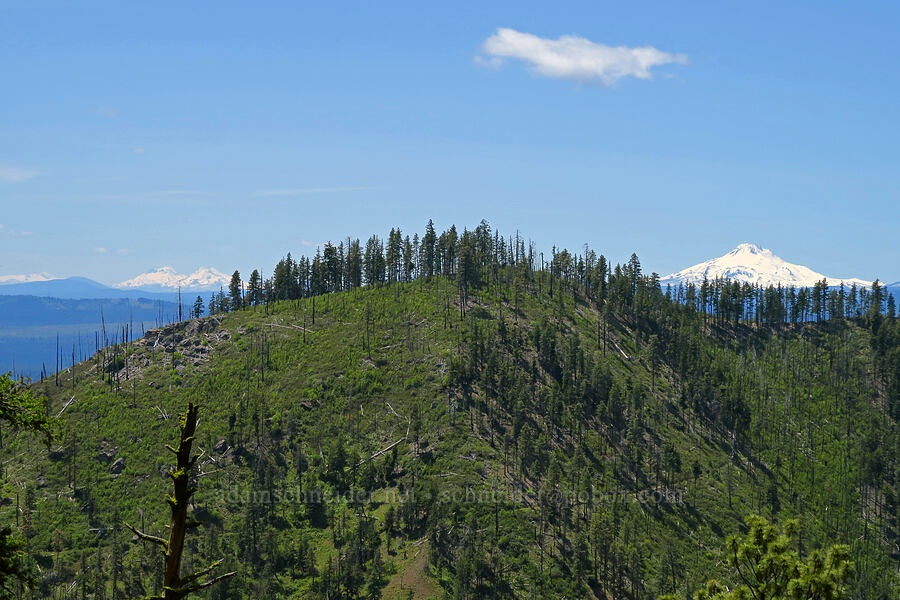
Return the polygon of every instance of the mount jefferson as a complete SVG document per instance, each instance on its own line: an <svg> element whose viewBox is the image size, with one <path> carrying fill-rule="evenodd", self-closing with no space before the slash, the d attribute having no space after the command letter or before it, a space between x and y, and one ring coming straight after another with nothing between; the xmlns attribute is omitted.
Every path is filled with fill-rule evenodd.
<svg viewBox="0 0 900 600"><path fill-rule="evenodd" d="M705 280L726 279L764 287L781 285L787 287L811 287L824 279L829 286L852 285L870 287L872 282L857 278L828 277L805 266L790 263L775 255L772 251L750 243L742 243L725 255L692 266L660 279L662 286L692 283L699 286Z"/></svg>

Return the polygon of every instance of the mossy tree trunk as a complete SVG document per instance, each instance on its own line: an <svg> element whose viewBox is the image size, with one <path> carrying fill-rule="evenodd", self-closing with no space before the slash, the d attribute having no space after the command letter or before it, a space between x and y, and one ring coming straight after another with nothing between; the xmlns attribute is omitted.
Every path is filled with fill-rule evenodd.
<svg viewBox="0 0 900 600"><path fill-rule="evenodd" d="M125 525L142 539L161 546L165 555L162 595L154 597L150 600L180 600L190 594L208 587L235 574L233 571L203 582L199 580L211 573L222 561L217 561L207 568L182 578L180 574L185 540L188 530L199 526L198 522L188 520L187 513L188 503L197 489L190 484L190 473L200 455L192 455L192 447L198 420L199 406L190 403L186 412L179 417L180 437L178 448L166 446L176 457L176 466L168 474L173 481L173 494L166 498L171 512L168 541L139 531L129 525Z"/></svg>

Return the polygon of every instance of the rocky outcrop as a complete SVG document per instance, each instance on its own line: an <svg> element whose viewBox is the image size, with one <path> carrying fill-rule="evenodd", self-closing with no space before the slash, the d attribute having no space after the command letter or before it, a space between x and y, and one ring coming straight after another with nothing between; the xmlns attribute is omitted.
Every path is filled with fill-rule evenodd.
<svg viewBox="0 0 900 600"><path fill-rule="evenodd" d="M101 450L97 455L97 459L103 464L107 465L111 463L115 457L118 452L118 447L111 447Z"/></svg>
<svg viewBox="0 0 900 600"><path fill-rule="evenodd" d="M119 475L125 470L126 466L125 460L122 456L113 462L109 469L109 472L114 475Z"/></svg>

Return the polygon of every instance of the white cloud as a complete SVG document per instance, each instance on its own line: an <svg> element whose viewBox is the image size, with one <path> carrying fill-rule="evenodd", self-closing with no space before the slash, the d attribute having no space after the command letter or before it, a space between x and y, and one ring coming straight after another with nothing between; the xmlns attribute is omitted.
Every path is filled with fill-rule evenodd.
<svg viewBox="0 0 900 600"><path fill-rule="evenodd" d="M96 253L103 254L107 253L109 251L104 247L98 247L94 248L94 250Z"/></svg>
<svg viewBox="0 0 900 600"><path fill-rule="evenodd" d="M478 64L494 68L498 68L503 65L505 59L495 56L490 57L486 57L479 55L474 56L474 61Z"/></svg>
<svg viewBox="0 0 900 600"><path fill-rule="evenodd" d="M580 37L567 35L554 40L548 39L506 28L498 28L497 32L485 40L481 48L488 57L476 57L476 61L491 66L498 66L507 58L519 59L531 65L537 74L553 78L574 80L581 82L599 82L610 87L622 78L631 76L641 79L652 79L651 68L671 63L684 64L688 61L685 54L673 54L661 51L651 46L632 47L622 46L609 46Z"/></svg>
<svg viewBox="0 0 900 600"><path fill-rule="evenodd" d="M0 182L15 183L26 181L40 175L40 172L34 170L21 168L7 165L0 165Z"/></svg>

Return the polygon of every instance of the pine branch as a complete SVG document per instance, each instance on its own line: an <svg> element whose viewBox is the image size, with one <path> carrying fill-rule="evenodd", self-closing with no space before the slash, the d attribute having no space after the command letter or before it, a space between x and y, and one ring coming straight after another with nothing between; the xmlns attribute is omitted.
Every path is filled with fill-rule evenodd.
<svg viewBox="0 0 900 600"><path fill-rule="evenodd" d="M237 572L229 572L202 583L191 586L188 588L182 588L178 590L179 594L187 595L211 586L221 581L234 576Z"/></svg>
<svg viewBox="0 0 900 600"><path fill-rule="evenodd" d="M168 542L161 538L151 535L145 533L138 530L134 527L126 522L122 522L124 526L131 531L141 539L160 545L167 550L168 546Z"/></svg>
<svg viewBox="0 0 900 600"><path fill-rule="evenodd" d="M182 584L188 584L210 573L215 569L222 564L222 560L218 560L213 563L207 568L200 571L194 573L182 579Z"/></svg>

